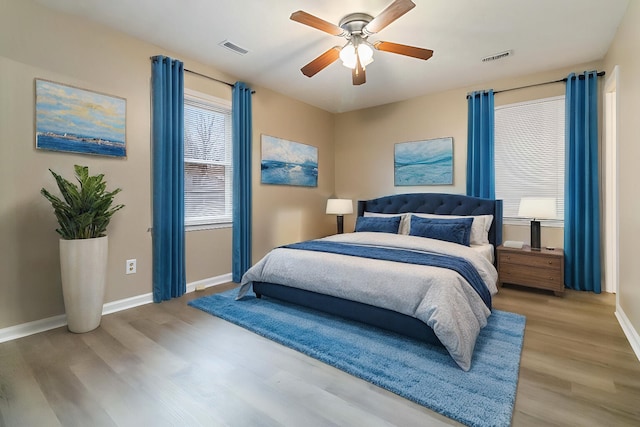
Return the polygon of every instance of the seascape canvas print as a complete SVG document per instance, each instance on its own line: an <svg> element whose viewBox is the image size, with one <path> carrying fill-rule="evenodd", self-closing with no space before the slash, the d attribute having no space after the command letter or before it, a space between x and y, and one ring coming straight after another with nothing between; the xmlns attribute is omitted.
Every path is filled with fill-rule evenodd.
<svg viewBox="0 0 640 427"><path fill-rule="evenodd" d="M317 187L318 169L318 151L316 147L262 134L261 145L262 154L261 167L261 183L266 184Z"/></svg>
<svg viewBox="0 0 640 427"><path fill-rule="evenodd" d="M35 79L36 97L35 103L36 127L36 148L40 149L120 157L126 157L126 99L98 93L44 80Z"/></svg>
<svg viewBox="0 0 640 427"><path fill-rule="evenodd" d="M394 174L395 186L436 185L448 185L453 184L453 137L435 139L395 144L394 153Z"/></svg>

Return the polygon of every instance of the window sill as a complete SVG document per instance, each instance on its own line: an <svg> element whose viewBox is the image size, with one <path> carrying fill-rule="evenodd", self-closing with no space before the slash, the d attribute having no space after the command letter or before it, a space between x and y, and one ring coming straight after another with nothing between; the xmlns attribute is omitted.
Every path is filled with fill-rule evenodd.
<svg viewBox="0 0 640 427"><path fill-rule="evenodd" d="M528 228L530 225L531 219L515 218L503 218L503 225L527 226ZM564 222L561 220L540 220L541 227L558 228L564 228Z"/></svg>
<svg viewBox="0 0 640 427"><path fill-rule="evenodd" d="M198 231L208 230L219 229L232 228L232 223L221 223L217 224L209 224L193 225L189 225L185 226L185 232Z"/></svg>

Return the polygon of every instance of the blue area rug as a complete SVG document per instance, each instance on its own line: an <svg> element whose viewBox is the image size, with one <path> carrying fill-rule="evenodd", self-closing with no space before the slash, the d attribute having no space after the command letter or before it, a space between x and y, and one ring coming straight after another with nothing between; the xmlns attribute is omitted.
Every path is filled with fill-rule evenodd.
<svg viewBox="0 0 640 427"><path fill-rule="evenodd" d="M233 300L238 292L233 290L189 301L189 305L198 308L372 383L469 426L510 426L515 398L525 322L524 316L497 310L490 316L488 324L481 332L477 341L470 371L466 372L460 369L444 348L437 347L376 328L273 299L248 296L239 301Z"/></svg>

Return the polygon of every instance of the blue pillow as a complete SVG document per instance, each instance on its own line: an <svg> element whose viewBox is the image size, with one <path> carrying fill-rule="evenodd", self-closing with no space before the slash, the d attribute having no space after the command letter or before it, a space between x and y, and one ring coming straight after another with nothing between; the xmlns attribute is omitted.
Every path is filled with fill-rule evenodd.
<svg viewBox="0 0 640 427"><path fill-rule="evenodd" d="M471 245L470 244L471 227L473 222L473 217L465 218L445 219L423 218L412 215L410 225L410 235L436 239L456 243L467 246Z"/></svg>
<svg viewBox="0 0 640 427"><path fill-rule="evenodd" d="M356 223L355 232L381 232L397 234L401 219L400 215L393 217L358 217Z"/></svg>

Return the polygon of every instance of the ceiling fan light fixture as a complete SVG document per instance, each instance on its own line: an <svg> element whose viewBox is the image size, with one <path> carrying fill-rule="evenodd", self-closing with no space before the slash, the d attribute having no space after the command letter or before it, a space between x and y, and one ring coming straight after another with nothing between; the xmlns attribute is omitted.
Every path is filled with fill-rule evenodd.
<svg viewBox="0 0 640 427"><path fill-rule="evenodd" d="M416 6L412 0L394 0L386 8L375 17L365 13L352 13L343 17L337 25L331 23L301 10L292 13L290 19L329 34L347 39L347 43L343 47L335 46L323 53L301 68L302 74L310 78L339 59L341 60L344 66L351 69L352 79L352 84L356 86L366 83L365 67L373 61L373 49L416 58L424 60L431 58L433 54L432 50L390 42L376 41L373 45L368 41L368 37L379 32L400 17Z"/></svg>
<svg viewBox="0 0 640 427"><path fill-rule="evenodd" d="M340 58L344 66L351 69L356 69L356 47L350 42L344 46L340 52ZM373 50L368 44L364 43L360 43L357 50L361 65L364 67L373 62Z"/></svg>

